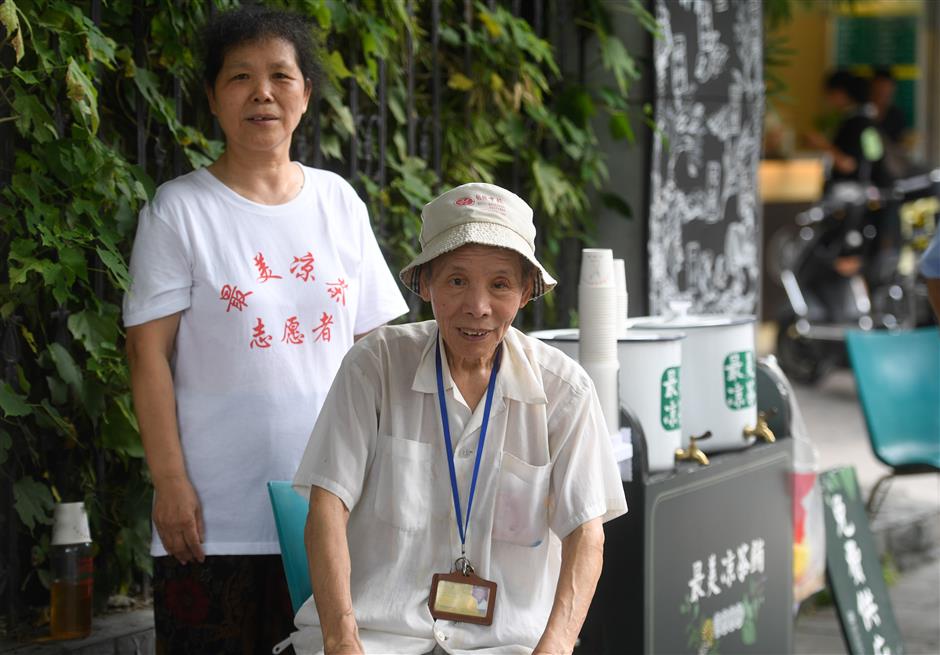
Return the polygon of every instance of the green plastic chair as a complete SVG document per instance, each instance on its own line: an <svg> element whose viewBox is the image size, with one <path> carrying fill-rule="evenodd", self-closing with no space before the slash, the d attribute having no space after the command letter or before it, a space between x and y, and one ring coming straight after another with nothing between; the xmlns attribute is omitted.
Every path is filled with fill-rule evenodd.
<svg viewBox="0 0 940 655"><path fill-rule="evenodd" d="M289 481L269 481L267 485L276 525L284 569L293 608L295 614L312 593L306 551L304 541L304 528L308 512L308 502L293 489Z"/></svg>
<svg viewBox="0 0 940 655"><path fill-rule="evenodd" d="M891 472L878 481L869 496L868 505L869 512L876 511L881 499L875 504L880 487L897 475L940 472L940 331L935 326L904 331L847 331L847 346L873 451L878 459L891 468Z"/></svg>

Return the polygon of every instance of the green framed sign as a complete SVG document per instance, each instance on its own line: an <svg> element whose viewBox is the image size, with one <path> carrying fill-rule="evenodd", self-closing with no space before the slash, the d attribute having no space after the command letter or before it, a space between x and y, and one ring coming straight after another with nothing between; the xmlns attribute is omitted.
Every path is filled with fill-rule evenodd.
<svg viewBox="0 0 940 655"><path fill-rule="evenodd" d="M882 572L881 563L858 486L854 468L845 467L826 471L820 477L825 504L827 578L837 609L846 645L851 655L902 655L905 651Z"/></svg>

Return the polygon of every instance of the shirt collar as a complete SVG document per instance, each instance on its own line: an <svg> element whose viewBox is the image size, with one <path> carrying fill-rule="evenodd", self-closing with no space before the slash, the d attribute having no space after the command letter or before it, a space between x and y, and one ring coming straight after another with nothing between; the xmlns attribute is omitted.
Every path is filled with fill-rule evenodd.
<svg viewBox="0 0 940 655"><path fill-rule="evenodd" d="M541 382L532 365L523 346L521 333L511 326L503 340L504 346L500 368L497 378L497 396L532 404L546 404L547 400ZM443 351L443 344L439 334L439 330L435 329L429 337L421 355L413 381L412 390L423 393L437 393L435 354L435 347L440 340ZM451 388L453 383L446 357L442 357L443 379L445 389Z"/></svg>

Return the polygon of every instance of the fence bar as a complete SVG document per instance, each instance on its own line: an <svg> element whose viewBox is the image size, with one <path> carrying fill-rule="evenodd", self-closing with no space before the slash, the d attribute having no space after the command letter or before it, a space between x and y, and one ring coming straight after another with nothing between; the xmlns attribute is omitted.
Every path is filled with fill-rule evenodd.
<svg viewBox="0 0 940 655"><path fill-rule="evenodd" d="M18 621L20 603L17 594L20 585L19 534L18 522L14 507L13 480L11 476L4 476L0 485L0 507L3 531L6 536L4 546L4 562L0 567L0 581L4 589L6 613L9 628L16 626ZM18 387L16 367L20 360L20 349L17 325L19 317L14 315L4 322L3 336L0 348L4 364L3 379L14 388ZM12 161L9 150L13 139L1 141L0 152L5 157L2 161Z"/></svg>
<svg viewBox="0 0 940 655"><path fill-rule="evenodd" d="M437 55L439 48L440 0L432 0L431 9L431 24L432 74L432 165L438 179L442 178L442 159L441 94L440 65Z"/></svg>
<svg viewBox="0 0 940 655"><path fill-rule="evenodd" d="M414 46L412 32L410 24L407 33L406 41L407 91L406 107L407 117L407 154L412 157L416 151L416 130L415 93L415 79ZM409 22L413 21L414 15L413 0L408 0L406 7Z"/></svg>
<svg viewBox="0 0 940 655"><path fill-rule="evenodd" d="M146 100L137 92L135 96L136 104L136 148L137 164L143 172L147 173L147 121ZM139 66L146 66L146 46L144 40L146 30L144 13L138 10L134 12L132 28L135 43L134 52L134 61Z"/></svg>
<svg viewBox="0 0 940 655"><path fill-rule="evenodd" d="M378 80L379 84L378 97L378 183L381 188L386 188L386 159L387 137L387 62L382 58L378 63ZM386 211L384 203L379 204L379 234L386 238L387 226L385 222Z"/></svg>
<svg viewBox="0 0 940 655"><path fill-rule="evenodd" d="M173 178L182 175L184 166L184 155L183 150L178 140L173 138ZM183 123L183 104L181 83L178 76L173 76L173 91L175 112L178 120Z"/></svg>
<svg viewBox="0 0 940 655"><path fill-rule="evenodd" d="M321 90L319 81L313 85L312 98L313 111L311 119L313 123L313 156L312 165L320 169L323 165L323 157L321 149L321 122L320 118L321 98Z"/></svg>
<svg viewBox="0 0 940 655"><path fill-rule="evenodd" d="M349 172L348 176L350 179L356 176L358 172L358 151L359 147L358 140L358 135L359 125L357 120L359 113L359 90L355 75L349 77L349 104L350 112L353 118L353 132L350 136L349 143ZM358 61L358 56L354 45L352 49L349 68L354 71Z"/></svg>
<svg viewBox="0 0 940 655"><path fill-rule="evenodd" d="M472 70L472 55L469 38L466 38L464 45L464 73L469 79L473 79ZM472 29L473 21L473 4L472 0L464 0L464 20L468 31ZM469 130L471 119L471 113L470 104L466 102L464 111L465 127Z"/></svg>

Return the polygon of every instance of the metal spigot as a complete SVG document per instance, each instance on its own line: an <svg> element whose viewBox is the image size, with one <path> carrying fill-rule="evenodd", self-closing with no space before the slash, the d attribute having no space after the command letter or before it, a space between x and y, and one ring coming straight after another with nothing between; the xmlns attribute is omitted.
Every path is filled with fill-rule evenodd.
<svg viewBox="0 0 940 655"><path fill-rule="evenodd" d="M698 447L697 442L703 439L706 439L712 436L712 432L708 431L698 437L694 436L690 436L690 443L688 449L677 448L675 452L675 458L677 461L692 460L697 462L701 465L706 466L710 463L706 454Z"/></svg>
<svg viewBox="0 0 940 655"><path fill-rule="evenodd" d="M768 414L762 411L758 413L757 424L753 427L745 427L743 431L743 437L746 439L752 437L756 437L768 443L776 442L775 436L767 421Z"/></svg>

